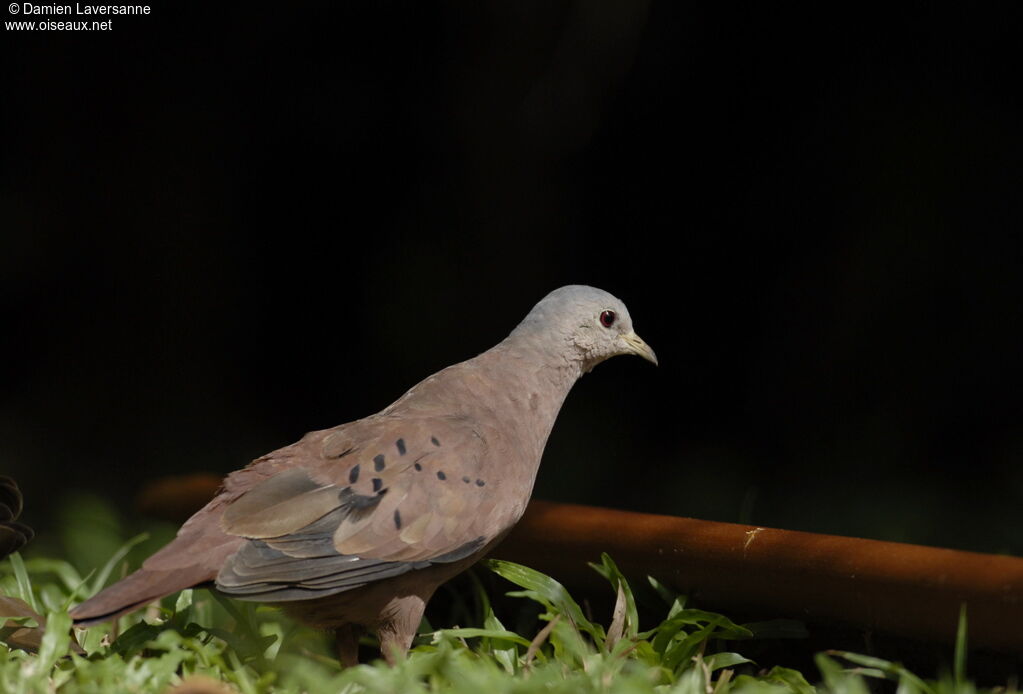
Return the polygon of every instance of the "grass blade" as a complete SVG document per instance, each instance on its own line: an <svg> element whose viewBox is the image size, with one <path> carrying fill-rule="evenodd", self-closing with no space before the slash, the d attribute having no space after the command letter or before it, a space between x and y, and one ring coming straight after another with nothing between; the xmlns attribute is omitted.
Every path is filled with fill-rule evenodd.
<svg viewBox="0 0 1023 694"><path fill-rule="evenodd" d="M601 558L602 563L598 565L590 563L591 567L611 582L612 586L618 594L619 599L623 600L623 629L619 636L631 639L635 639L639 631L638 611L633 593L627 580L607 553L602 553ZM614 612L618 612L617 600ZM607 650L611 650L613 645L609 645Z"/></svg>
<svg viewBox="0 0 1023 694"><path fill-rule="evenodd" d="M721 652L706 657L704 660L708 670L712 672L719 669L733 667L737 665L754 662L737 653L729 652Z"/></svg>
<svg viewBox="0 0 1023 694"><path fill-rule="evenodd" d="M908 683L920 691L929 694L937 694L934 688L930 686L923 680L900 664L879 658L845 651L827 651L827 655L834 655L840 657L864 668L860 671L863 675L872 677L895 680Z"/></svg>
<svg viewBox="0 0 1023 694"><path fill-rule="evenodd" d="M94 578L91 588L91 595L93 595L106 585L106 582L116 566L128 553L135 546L148 538L148 533L142 533L130 539L119 548L104 565Z"/></svg>
<svg viewBox="0 0 1023 694"><path fill-rule="evenodd" d="M71 620L68 613L52 612L47 616L45 632L42 637L38 655L40 666L40 671L44 672L49 671L60 658L67 654L71 639Z"/></svg>
<svg viewBox="0 0 1023 694"><path fill-rule="evenodd" d="M967 607L966 603L962 603L960 607L960 612L958 621L954 655L954 668L953 672L956 685L960 688L965 684L966 680L967 642Z"/></svg>
<svg viewBox="0 0 1023 694"><path fill-rule="evenodd" d="M603 644L605 637L603 628L590 622L584 615L580 607L560 582L542 573L519 564L502 560L487 560L487 566L497 574L532 593L531 597L537 598L554 608L557 612L565 614L576 627L589 634L599 644Z"/></svg>
<svg viewBox="0 0 1023 694"><path fill-rule="evenodd" d="M25 564L19 552L15 552L8 557L12 566L19 593L18 597L30 605L37 612L41 611L32 589L31 581L27 572Z"/></svg>
<svg viewBox="0 0 1023 694"><path fill-rule="evenodd" d="M515 632L504 630L480 628L450 628L448 629L442 629L432 632L436 635L450 636L456 638L462 639L477 638L483 638L496 639L511 642L528 647L531 642Z"/></svg>

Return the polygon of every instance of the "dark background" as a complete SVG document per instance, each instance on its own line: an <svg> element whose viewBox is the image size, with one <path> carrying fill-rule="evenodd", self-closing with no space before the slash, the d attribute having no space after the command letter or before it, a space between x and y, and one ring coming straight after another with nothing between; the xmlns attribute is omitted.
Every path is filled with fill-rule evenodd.
<svg viewBox="0 0 1023 694"><path fill-rule="evenodd" d="M565 283L592 283L621 297L662 362L658 370L637 359L613 359L582 380L569 398L548 447L536 490L540 497L696 517L1023 554L1019 242L1023 145L1019 4L938 10L922 2L876 14L792 4L689 6L672 2L416 3L154 4L150 17L114 17L112 33L4 32L0 120L0 473L17 477L27 493L26 521L41 528L69 489L93 490L125 504L150 477L196 471L226 472L303 434L376 412L425 375L494 345L548 291Z"/></svg>

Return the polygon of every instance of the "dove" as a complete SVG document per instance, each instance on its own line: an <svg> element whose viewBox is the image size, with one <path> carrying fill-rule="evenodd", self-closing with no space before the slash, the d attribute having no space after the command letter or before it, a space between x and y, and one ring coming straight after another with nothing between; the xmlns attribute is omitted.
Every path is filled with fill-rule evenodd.
<svg viewBox="0 0 1023 694"><path fill-rule="evenodd" d="M204 586L236 599L276 604L313 627L334 631L338 658L346 667L358 662L358 637L367 630L377 633L383 657L392 664L405 657L430 599L437 587L487 554L521 518L531 495L544 449L564 399L580 377L611 356L633 354L657 364L655 353L634 331L628 310L619 299L597 288L573 284L555 290L538 302L507 338L485 352L427 377L379 413L333 428L310 432L297 442L266 454L227 476L215 497L183 524L174 540L144 561L140 569L75 607L70 613L78 626L115 618L184 588Z"/></svg>

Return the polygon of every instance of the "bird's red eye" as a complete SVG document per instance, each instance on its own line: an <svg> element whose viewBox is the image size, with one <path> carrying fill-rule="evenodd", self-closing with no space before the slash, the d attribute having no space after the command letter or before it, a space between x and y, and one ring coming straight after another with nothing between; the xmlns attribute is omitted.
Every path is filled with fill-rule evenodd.
<svg viewBox="0 0 1023 694"><path fill-rule="evenodd" d="M616 318L616 312L609 310L604 310L600 315L599 319L601 324L606 328L610 328L615 322Z"/></svg>

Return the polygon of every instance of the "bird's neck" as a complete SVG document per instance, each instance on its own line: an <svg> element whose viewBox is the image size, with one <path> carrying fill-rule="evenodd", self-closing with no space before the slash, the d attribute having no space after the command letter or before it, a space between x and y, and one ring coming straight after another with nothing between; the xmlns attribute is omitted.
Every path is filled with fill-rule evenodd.
<svg viewBox="0 0 1023 694"><path fill-rule="evenodd" d="M488 420L501 422L500 433L506 436L508 445L516 450L523 465L531 465L533 474L565 398L582 373L578 360L552 350L548 342L514 333L501 343L472 359L449 367L419 383L383 412L387 414L403 411L426 395L431 404L431 410L471 417L485 415Z"/></svg>
<svg viewBox="0 0 1023 694"><path fill-rule="evenodd" d="M578 360L552 349L550 342L514 334L477 358L480 368L495 373L500 381L511 385L507 391L492 394L502 405L502 410L510 405L511 414L529 430L522 433L534 448L535 459L539 460L563 403L572 387L583 373Z"/></svg>

